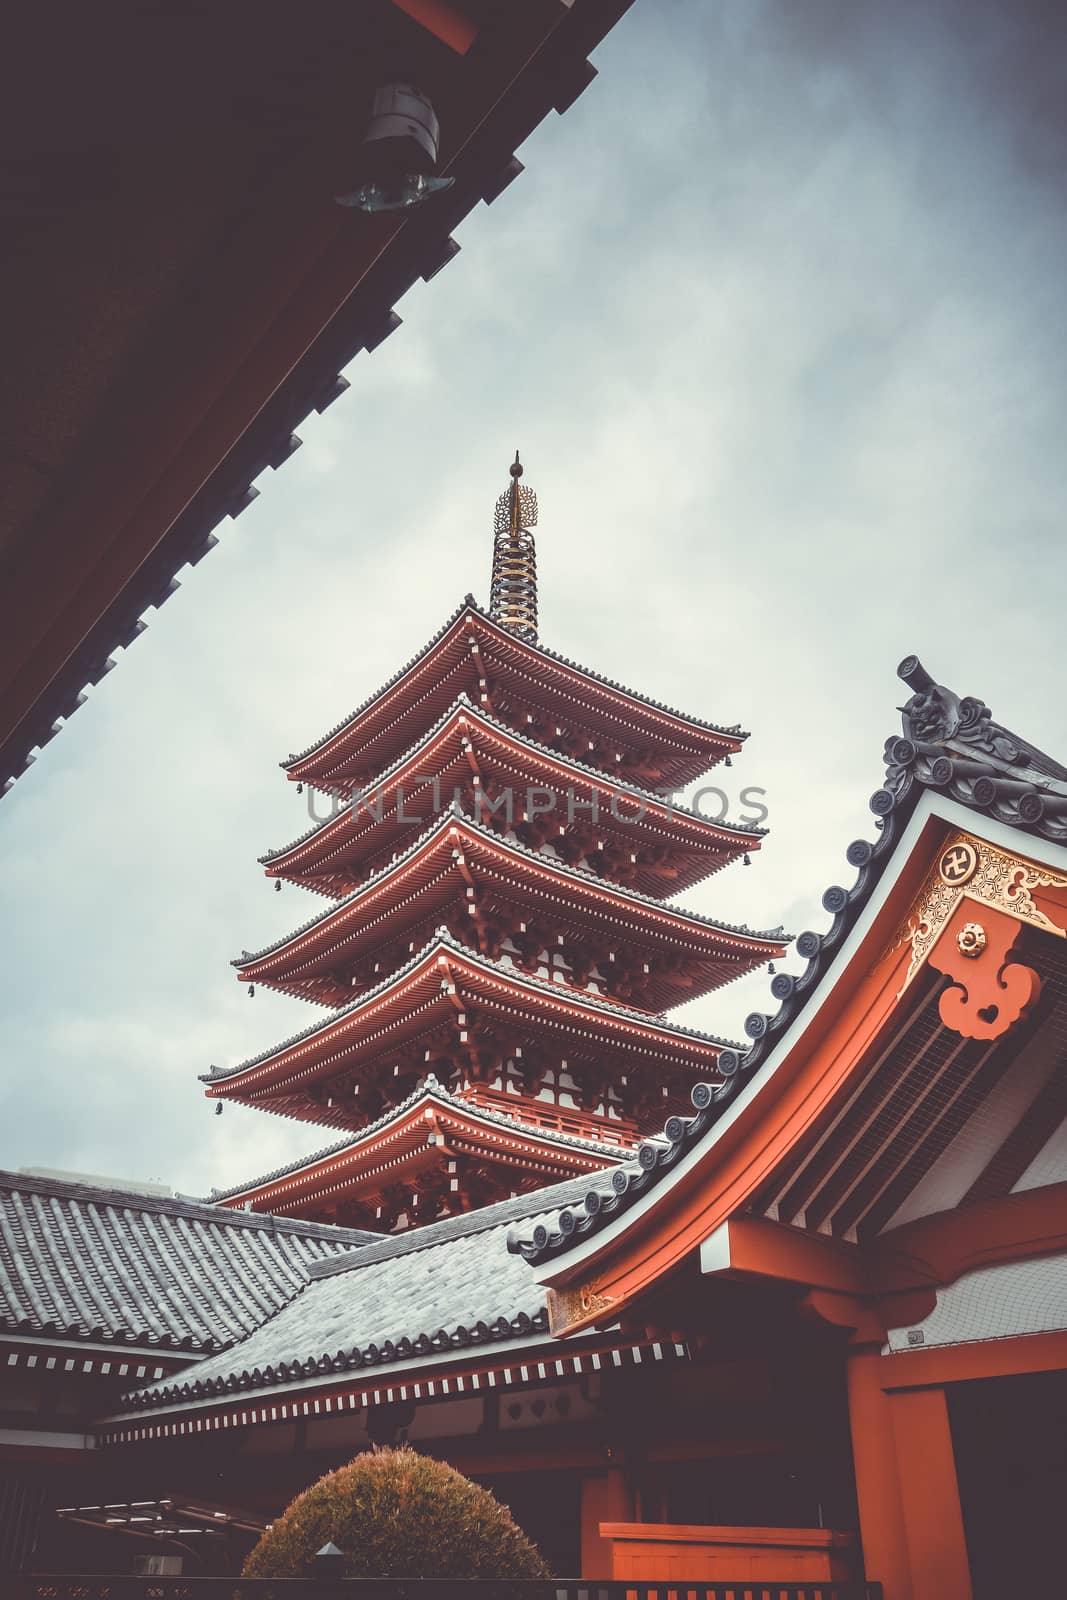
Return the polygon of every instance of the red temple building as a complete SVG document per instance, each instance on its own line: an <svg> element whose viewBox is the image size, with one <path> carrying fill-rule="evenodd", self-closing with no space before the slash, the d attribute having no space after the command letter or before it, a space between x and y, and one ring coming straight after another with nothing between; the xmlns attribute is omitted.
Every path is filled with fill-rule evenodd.
<svg viewBox="0 0 1067 1600"><path fill-rule="evenodd" d="M759 933L685 913L666 899L759 847L761 829L710 821L677 801L677 791L741 750L744 735L667 709L552 654L536 638L535 500L517 458L496 512L490 613L468 600L416 658L345 722L283 765L290 780L326 798L325 815L299 840L262 858L268 876L310 888L331 903L295 933L237 961L240 982L277 989L331 1009L297 1036L207 1080L207 1094L346 1132L320 1154L215 1195L227 1205L386 1231L409 1228L617 1164L686 1105L694 1078L720 1085L723 1042L666 1020L663 1013L784 955L781 931Z"/></svg>

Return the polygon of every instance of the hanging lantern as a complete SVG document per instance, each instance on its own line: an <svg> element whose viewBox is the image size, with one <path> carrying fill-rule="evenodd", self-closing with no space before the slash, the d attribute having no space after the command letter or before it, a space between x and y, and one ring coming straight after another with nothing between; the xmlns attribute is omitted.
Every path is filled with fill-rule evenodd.
<svg viewBox="0 0 1067 1600"><path fill-rule="evenodd" d="M418 90L404 83L392 83L376 90L372 111L357 160L358 186L335 197L339 205L371 213L407 209L452 186L454 178L434 176L438 158L439 122L431 102Z"/></svg>

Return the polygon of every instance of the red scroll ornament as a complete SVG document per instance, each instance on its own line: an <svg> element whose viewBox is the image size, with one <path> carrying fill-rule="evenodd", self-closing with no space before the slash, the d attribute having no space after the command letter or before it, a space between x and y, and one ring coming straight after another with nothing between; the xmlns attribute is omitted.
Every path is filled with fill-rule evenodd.
<svg viewBox="0 0 1067 1600"><path fill-rule="evenodd" d="M1029 1011L1040 995L1040 977L1032 967L1008 959L1023 928L1019 921L1005 913L964 897L948 920L929 953L928 964L954 980L941 996L938 1009L943 1023L965 1037L990 1040L1006 1035Z"/></svg>

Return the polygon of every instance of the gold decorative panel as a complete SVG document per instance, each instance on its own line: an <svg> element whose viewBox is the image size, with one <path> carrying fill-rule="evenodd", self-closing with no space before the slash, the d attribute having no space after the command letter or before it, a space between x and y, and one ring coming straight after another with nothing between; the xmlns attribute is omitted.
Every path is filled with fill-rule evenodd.
<svg viewBox="0 0 1067 1600"><path fill-rule="evenodd" d="M944 848L887 949L889 955L909 942L913 953L901 992L908 986L963 897L1008 913L1019 921L1044 929L1060 937L1067 937L1067 930L1051 921L1033 900L1031 891L1038 887L1067 888L1067 879L962 832L953 837Z"/></svg>

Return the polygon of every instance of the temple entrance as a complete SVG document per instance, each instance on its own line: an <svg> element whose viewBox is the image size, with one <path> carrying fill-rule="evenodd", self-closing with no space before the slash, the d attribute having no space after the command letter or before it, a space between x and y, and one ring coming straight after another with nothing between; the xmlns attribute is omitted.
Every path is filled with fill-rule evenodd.
<svg viewBox="0 0 1067 1600"><path fill-rule="evenodd" d="M1067 1372L1060 1371L955 1384L949 1389L949 1406L960 1494L975 1600L1001 1600L1004 1595L1059 1591L1067 1565L1067 1524L1063 1512L1067 1501Z"/></svg>
<svg viewBox="0 0 1067 1600"><path fill-rule="evenodd" d="M509 1508L516 1522L537 1546L555 1576L575 1576L581 1573L581 1476L579 1472L562 1469L538 1472L501 1474L491 1477L477 1476L478 1480Z"/></svg>

